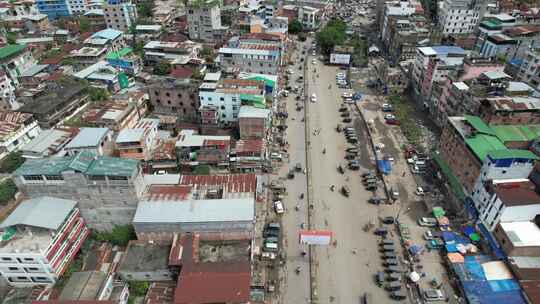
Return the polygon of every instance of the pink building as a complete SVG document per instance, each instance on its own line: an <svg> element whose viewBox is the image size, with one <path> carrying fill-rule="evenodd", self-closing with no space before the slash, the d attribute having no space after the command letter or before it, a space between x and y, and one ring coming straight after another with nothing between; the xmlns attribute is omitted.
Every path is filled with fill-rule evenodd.
<svg viewBox="0 0 540 304"><path fill-rule="evenodd" d="M72 261L90 232L77 207L76 201L44 196L23 201L0 225L2 236L0 240L0 273L10 285L18 287L25 287L37 285L53 285L64 272Z"/></svg>

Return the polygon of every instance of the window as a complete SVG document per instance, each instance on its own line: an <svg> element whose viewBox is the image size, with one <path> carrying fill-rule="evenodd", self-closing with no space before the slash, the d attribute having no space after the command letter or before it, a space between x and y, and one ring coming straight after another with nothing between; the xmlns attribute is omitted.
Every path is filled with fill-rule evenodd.
<svg viewBox="0 0 540 304"><path fill-rule="evenodd" d="M224 101L225 100L224 97L220 97L220 101Z"/></svg>
<svg viewBox="0 0 540 304"><path fill-rule="evenodd" d="M177 96L178 98L182 98L182 94L178 94Z"/></svg>
<svg viewBox="0 0 540 304"><path fill-rule="evenodd" d="M20 269L17 267L9 267L7 268L11 271L16 271Z"/></svg>
<svg viewBox="0 0 540 304"><path fill-rule="evenodd" d="M25 180L29 180L42 181L43 179L44 178L40 175L23 175L23 177Z"/></svg>
<svg viewBox="0 0 540 304"><path fill-rule="evenodd" d="M221 106L220 108L221 110L225 110L225 106Z"/></svg>
<svg viewBox="0 0 540 304"><path fill-rule="evenodd" d="M105 180L105 176L99 176L89 175L89 180L94 181L103 181Z"/></svg>
<svg viewBox="0 0 540 304"><path fill-rule="evenodd" d="M159 94L159 93L160 92L156 91L154 92L157 97Z"/></svg>
<svg viewBox="0 0 540 304"><path fill-rule="evenodd" d="M125 176L108 176L108 179L111 180L126 180L129 179Z"/></svg>
<svg viewBox="0 0 540 304"><path fill-rule="evenodd" d="M169 97L170 97L170 93L168 92L166 92L166 96Z"/></svg>
<svg viewBox="0 0 540 304"><path fill-rule="evenodd" d="M47 180L64 180L62 176L60 175L46 175L45 178Z"/></svg>

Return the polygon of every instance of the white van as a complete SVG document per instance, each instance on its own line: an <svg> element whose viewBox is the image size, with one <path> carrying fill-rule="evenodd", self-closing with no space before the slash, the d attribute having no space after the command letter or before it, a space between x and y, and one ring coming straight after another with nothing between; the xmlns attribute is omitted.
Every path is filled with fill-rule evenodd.
<svg viewBox="0 0 540 304"><path fill-rule="evenodd" d="M282 160L282 156L281 154L276 152L272 152L270 155L271 160L272 159L281 161Z"/></svg>

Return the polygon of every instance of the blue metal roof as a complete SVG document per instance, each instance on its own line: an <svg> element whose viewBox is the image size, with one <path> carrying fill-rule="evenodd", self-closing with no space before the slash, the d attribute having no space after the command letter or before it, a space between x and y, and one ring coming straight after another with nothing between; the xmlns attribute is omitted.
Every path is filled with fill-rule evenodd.
<svg viewBox="0 0 540 304"><path fill-rule="evenodd" d="M459 54L463 55L465 54L465 50L463 48L455 46L432 46L431 48L438 54Z"/></svg>
<svg viewBox="0 0 540 304"><path fill-rule="evenodd" d="M106 39L113 40L123 34L123 32L117 30L111 29L107 29L94 33L91 37L91 38L96 39Z"/></svg>

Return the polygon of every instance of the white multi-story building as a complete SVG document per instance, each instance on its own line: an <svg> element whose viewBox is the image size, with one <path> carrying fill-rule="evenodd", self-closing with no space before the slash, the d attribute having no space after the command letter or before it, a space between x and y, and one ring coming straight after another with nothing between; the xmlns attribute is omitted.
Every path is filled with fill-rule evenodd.
<svg viewBox="0 0 540 304"><path fill-rule="evenodd" d="M218 118L217 119L219 124L229 125L238 121L238 116L241 105L249 104L252 105L256 104L261 105L265 105L265 93L264 82L255 80L224 79L216 83L205 82L200 86L199 91L200 104L202 113L208 108L217 109Z"/></svg>
<svg viewBox="0 0 540 304"><path fill-rule="evenodd" d="M44 196L23 201L0 225L1 234L0 243L0 273L10 285L17 287L27 287L37 285L53 285L65 271L76 255L89 233L84 220L81 216L75 201Z"/></svg>
<svg viewBox="0 0 540 304"><path fill-rule="evenodd" d="M518 74L518 79L522 81L527 83L538 91L540 91L540 49L532 49L527 52L525 57L520 66Z"/></svg>
<svg viewBox="0 0 540 304"><path fill-rule="evenodd" d="M471 197L475 207L479 215L479 219L489 230L493 230L499 222L518 221L529 220L540 213L540 197L535 190L535 186L528 178L533 168L538 157L529 150L517 150L509 149L489 152L485 160L475 184Z"/></svg>
<svg viewBox="0 0 540 304"><path fill-rule="evenodd" d="M322 10L314 7L308 6L300 6L298 9L298 19L302 24L304 29L308 30L312 30L317 29L320 25L322 20L323 14Z"/></svg>
<svg viewBox="0 0 540 304"><path fill-rule="evenodd" d="M212 42L220 39L225 28L221 25L221 17L220 0L195 0L189 2L187 10L187 15L188 31L190 39L208 42Z"/></svg>
<svg viewBox="0 0 540 304"><path fill-rule="evenodd" d="M8 78L7 74L0 70L0 110L4 111L9 110L15 110L19 108L19 104L17 104L16 99L15 92L15 88L12 84L10 78Z"/></svg>
<svg viewBox="0 0 540 304"><path fill-rule="evenodd" d="M135 23L135 21L138 17L137 12L136 5L130 1L118 0L109 0L103 5L104 17L107 28L109 28L125 32L127 32L131 26Z"/></svg>
<svg viewBox="0 0 540 304"><path fill-rule="evenodd" d="M439 2L440 7L439 8L440 13L439 24L443 34L445 35L456 34L466 34L473 33L485 13L487 5L486 1L482 0L446 0Z"/></svg>
<svg viewBox="0 0 540 304"><path fill-rule="evenodd" d="M5 111L0 111L0 159L4 157L11 152L16 151L25 144L29 142L41 132L41 130L38 123L31 114L19 112Z"/></svg>
<svg viewBox="0 0 540 304"><path fill-rule="evenodd" d="M281 60L279 48L272 47L258 48L256 46L252 46L252 48L219 48L219 56L220 64L223 70L229 70L233 71L236 70L241 72L265 74L276 75L278 74Z"/></svg>

